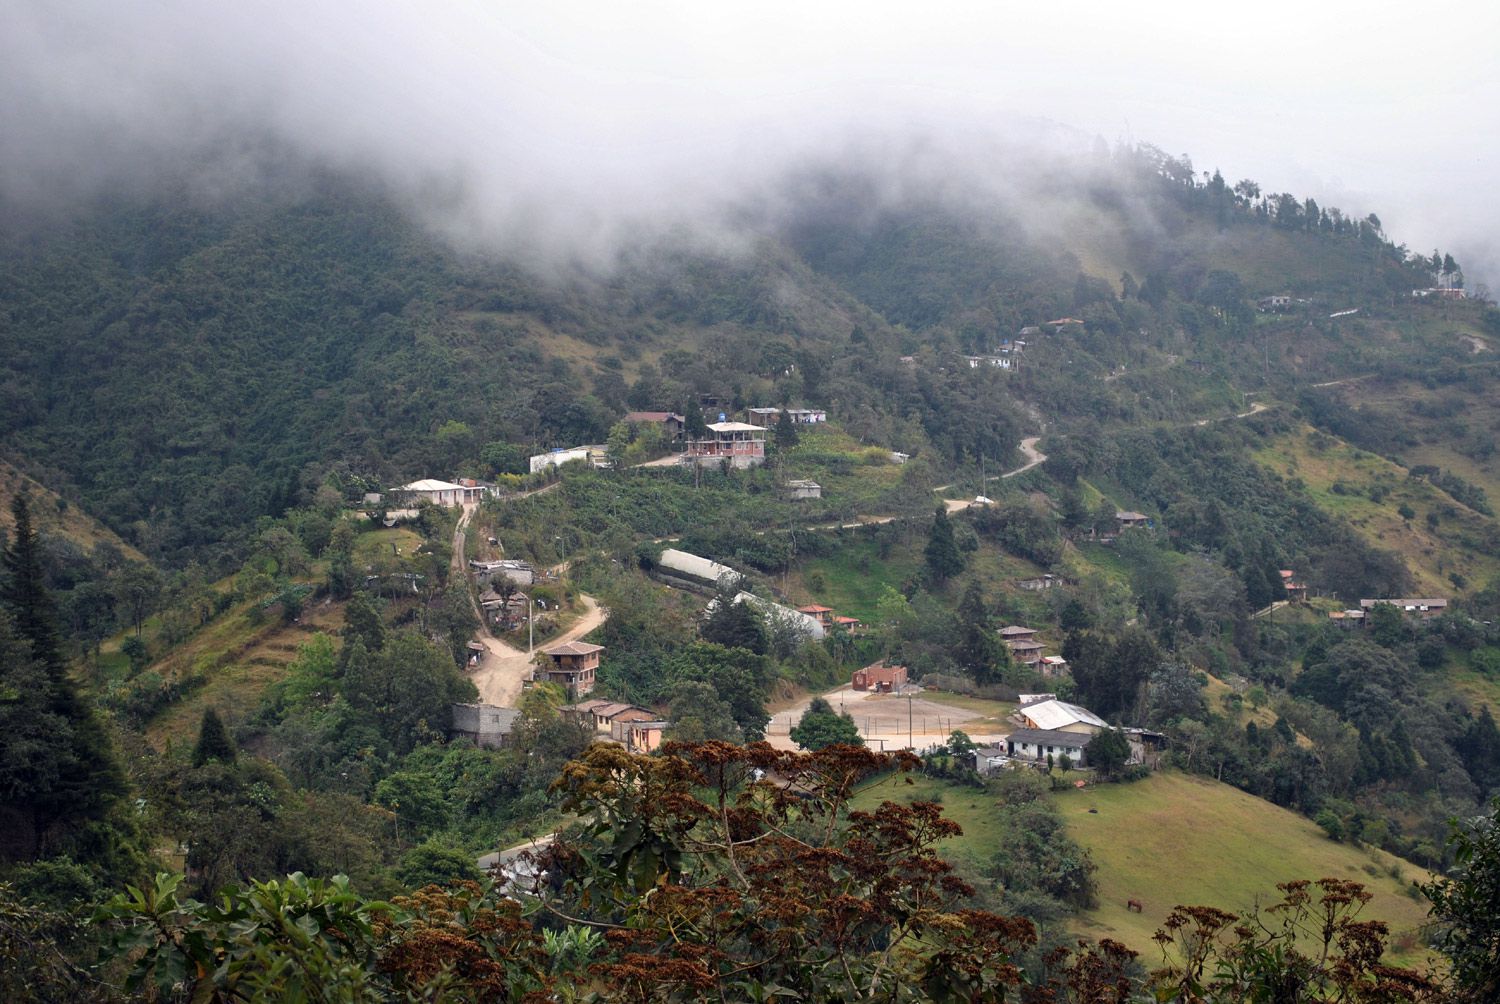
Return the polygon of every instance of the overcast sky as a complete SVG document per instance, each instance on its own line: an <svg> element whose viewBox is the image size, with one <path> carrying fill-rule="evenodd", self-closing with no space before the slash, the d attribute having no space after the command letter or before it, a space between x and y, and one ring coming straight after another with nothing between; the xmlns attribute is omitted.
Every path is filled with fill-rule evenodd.
<svg viewBox="0 0 1500 1004"><path fill-rule="evenodd" d="M1378 212L1392 237L1417 249L1450 248L1479 276L1500 287L1500 203L1490 188L1500 136L1500 59L1494 58L1500 3L1275 2L1263 4L1046 2L695 2L505 3L121 0L0 0L0 183L15 193L153 169L227 135L274 134L296 148L341 165L367 167L408 192L451 207L472 226L567 243L609 243L632 218L682 214L762 182L805 157L840 148L851 133L896 138L925 129L954 149L1011 131L1017 117L1051 121L1109 141L1144 140L1235 180L1245 177L1357 213Z"/></svg>

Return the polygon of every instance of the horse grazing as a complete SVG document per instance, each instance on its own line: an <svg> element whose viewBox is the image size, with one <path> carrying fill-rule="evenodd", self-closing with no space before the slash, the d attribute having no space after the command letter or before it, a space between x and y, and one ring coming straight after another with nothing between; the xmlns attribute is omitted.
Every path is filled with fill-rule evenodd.
<svg viewBox="0 0 1500 1004"><path fill-rule="evenodd" d="M1137 899L1127 899L1127 911L1132 911L1138 913L1143 913L1143 903Z"/></svg>

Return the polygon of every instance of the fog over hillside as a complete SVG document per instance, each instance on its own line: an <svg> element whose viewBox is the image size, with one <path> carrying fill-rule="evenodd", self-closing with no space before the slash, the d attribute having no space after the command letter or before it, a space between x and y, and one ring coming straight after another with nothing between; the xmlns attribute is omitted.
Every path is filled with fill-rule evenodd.
<svg viewBox="0 0 1500 1004"><path fill-rule="evenodd" d="M7 196L54 203L102 183L139 183L185 167L205 194L231 190L285 153L368 174L393 188L454 238L518 250L535 260L601 263L647 228L681 227L716 243L733 235L724 213L811 162L877 166L893 192L932 189L961 172L1015 179L1017 159L1038 148L1090 149L1094 141L1148 141L1209 168L1361 214L1378 211L1389 233L1415 249L1452 248L1480 281L1497 274L1490 236L1500 209L1475 198L1493 167L1500 72L1487 52L1500 16L1492 5L1457 3L1436 18L1417 6L1384 10L1348 3L1217 10L1174 3L1144 9L1073 1L1019 12L984 4L545 4L301 4L277 0L223 7L178 1L70 3L0 2L0 176Z"/></svg>

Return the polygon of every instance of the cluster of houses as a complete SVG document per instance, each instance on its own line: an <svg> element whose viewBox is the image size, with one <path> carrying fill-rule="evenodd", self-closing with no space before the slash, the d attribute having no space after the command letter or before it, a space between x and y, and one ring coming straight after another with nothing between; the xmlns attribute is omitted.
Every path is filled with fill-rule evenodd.
<svg viewBox="0 0 1500 1004"><path fill-rule="evenodd" d="M602 738L606 736L632 753L650 753L660 746L668 723L657 713L635 705L598 699L593 699L560 707L560 712L595 730Z"/></svg>
<svg viewBox="0 0 1500 1004"><path fill-rule="evenodd" d="M999 635L1009 650L1014 661L1048 677L1056 677L1066 672L1068 664L1062 656L1045 654L1046 645L1036 640L1037 630L1019 625L1011 625L999 629Z"/></svg>
<svg viewBox="0 0 1500 1004"><path fill-rule="evenodd" d="M686 419L677 413L653 411L633 411L624 415L624 421L633 424L661 424L665 440L681 446L680 463L705 466L726 466L743 469L760 465L765 461L767 434L784 412L793 424L812 425L827 423L827 410L807 408L749 407L740 412L741 420L730 420L728 410L721 410L722 403L718 397L706 396L700 400L706 418L717 416L717 421L710 422L701 436L689 437L686 432ZM812 489L787 487L793 491L821 490L820 486L812 485ZM820 497L799 495L793 497Z"/></svg>
<svg viewBox="0 0 1500 1004"><path fill-rule="evenodd" d="M1103 720L1084 707L1059 700L1052 694L1024 694L1012 720L1018 727L996 744L975 750L975 768L981 775L993 773L1012 762L1057 764L1065 755L1073 766L1087 767L1086 747L1096 734L1109 727ZM1130 747L1130 763L1153 764L1167 741L1162 734L1138 728L1120 729Z"/></svg>
<svg viewBox="0 0 1500 1004"><path fill-rule="evenodd" d="M1016 339L1002 339L995 353L982 355L968 355L962 356L970 369L979 369L983 367L997 368L1003 370L1020 370L1022 357L1028 342L1023 338ZM1029 328L1024 331L1040 333L1039 329Z"/></svg>
<svg viewBox="0 0 1500 1004"><path fill-rule="evenodd" d="M1328 615L1331 621L1341 627L1348 629L1363 628L1368 622L1371 611L1378 605L1384 604L1394 607L1407 616L1422 621L1433 619L1446 612L1449 600L1445 598L1394 598L1360 599L1360 608L1332 611Z"/></svg>

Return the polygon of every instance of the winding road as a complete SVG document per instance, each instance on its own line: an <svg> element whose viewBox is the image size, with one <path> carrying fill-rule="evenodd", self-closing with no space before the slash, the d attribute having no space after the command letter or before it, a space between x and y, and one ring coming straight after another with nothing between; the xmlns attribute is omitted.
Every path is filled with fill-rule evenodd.
<svg viewBox="0 0 1500 1004"><path fill-rule="evenodd" d="M524 682L530 676L532 655L493 636L472 591L468 590L472 608L480 626L476 637L486 650L486 656L480 666L469 674L479 692L480 702L505 707L513 707L520 696ZM584 613L576 623L551 643L556 644L579 639L601 625L608 613L592 596L578 594ZM478 507L475 503L465 504L454 532L451 572L467 583L466 530ZM526 495L538 494L556 486L555 482ZM565 563L558 568L559 573L567 568Z"/></svg>
<svg viewBox="0 0 1500 1004"><path fill-rule="evenodd" d="M1025 464L1004 473L987 477L985 482L1008 479L1020 475L1036 467L1047 460L1047 456L1038 449L1036 445L1040 440L1041 436L1032 436L1021 439L1019 450L1027 460ZM974 500L965 499L945 500L946 511L950 514L967 509L976 504ZM952 484L933 489L940 492L951 488Z"/></svg>

